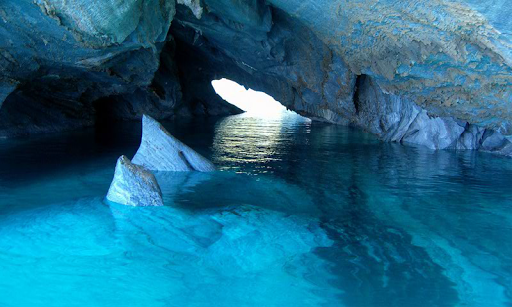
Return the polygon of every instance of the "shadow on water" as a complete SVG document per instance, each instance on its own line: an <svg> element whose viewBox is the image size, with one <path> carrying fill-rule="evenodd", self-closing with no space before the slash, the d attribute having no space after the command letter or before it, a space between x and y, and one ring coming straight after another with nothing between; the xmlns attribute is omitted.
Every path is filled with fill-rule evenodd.
<svg viewBox="0 0 512 307"><path fill-rule="evenodd" d="M92 128L87 128L71 132L37 135L7 139L0 139L0 186L12 187L32 183L57 173L74 173L79 172L79 167L99 161L95 166L110 165L102 159L108 160L113 168L118 157L123 154L132 157L139 146L141 134L141 122L112 122L110 123L102 123ZM210 156L211 152L206 144L212 141L214 133L214 126L218 118L205 120L195 119L163 122L164 126L177 137L183 139L190 147L201 147L197 149L204 155Z"/></svg>
<svg viewBox="0 0 512 307"><path fill-rule="evenodd" d="M141 132L141 122L113 122L77 131L0 140L0 194L6 195L0 205L0 215L17 210L47 205L85 197L96 197L105 195L112 179L116 162L119 156L124 155L131 157L135 154L140 142ZM218 119L195 120L168 121L163 123L172 133L185 140L187 144L198 149L200 153L206 156L211 156L211 144L213 137L214 125Z"/></svg>
<svg viewBox="0 0 512 307"><path fill-rule="evenodd" d="M131 154L135 152L140 138L140 127L135 123L121 123L115 126L91 128L72 132L44 135L38 135L22 138L0 140L0 185L13 186L30 183L59 172L73 171L78 164L94 163L100 159L109 158L115 163L117 156L124 152Z"/></svg>

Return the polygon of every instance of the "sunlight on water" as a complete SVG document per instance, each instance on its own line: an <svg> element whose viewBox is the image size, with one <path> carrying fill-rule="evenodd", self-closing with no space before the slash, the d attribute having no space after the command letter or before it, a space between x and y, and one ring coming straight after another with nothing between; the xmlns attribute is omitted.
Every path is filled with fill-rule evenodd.
<svg viewBox="0 0 512 307"><path fill-rule="evenodd" d="M299 127L306 130L310 129L311 124L310 120L292 113L283 113L278 117L265 117L255 116L250 112L229 117L219 122L216 128L213 146L214 152L214 157L224 169L229 169L233 167L237 170L241 170L240 166L246 164L253 165L259 168L261 172L271 171L266 164L272 161L280 161L280 151L285 150L290 141L290 135L295 133L295 129L291 129L290 125L295 128Z"/></svg>
<svg viewBox="0 0 512 307"><path fill-rule="evenodd" d="M510 306L512 302L512 176L512 160L483 153L440 151L382 143L370 135L350 128L313 123L293 114L272 118L255 117L249 113L210 121L197 120L165 123L170 132L217 164L220 171L212 173L157 173L166 206L157 208L134 208L106 203L103 199L111 180L116 159L122 154L132 156L137 148L140 136L140 124L123 124L113 130L86 131L25 139L0 141L0 307L145 306L351 306L355 307L390 306Z"/></svg>

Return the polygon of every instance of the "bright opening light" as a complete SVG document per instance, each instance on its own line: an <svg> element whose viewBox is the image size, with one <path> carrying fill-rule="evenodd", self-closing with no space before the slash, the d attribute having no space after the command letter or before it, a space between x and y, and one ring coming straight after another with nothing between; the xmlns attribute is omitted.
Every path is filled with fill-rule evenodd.
<svg viewBox="0 0 512 307"><path fill-rule="evenodd" d="M253 115L263 115L267 116L272 115L277 115L289 113L292 111L287 111L285 107L268 95L262 92L258 92L251 89L247 90L241 85L233 81L226 79L212 81L212 84L217 94L221 96L224 100Z"/></svg>

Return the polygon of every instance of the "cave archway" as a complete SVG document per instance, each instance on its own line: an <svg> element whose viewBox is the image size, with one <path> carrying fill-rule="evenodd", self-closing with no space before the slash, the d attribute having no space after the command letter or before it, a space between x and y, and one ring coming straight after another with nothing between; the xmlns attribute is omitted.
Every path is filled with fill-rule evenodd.
<svg viewBox="0 0 512 307"><path fill-rule="evenodd" d="M243 86L234 81L224 78L212 81L212 85L216 93L226 101L247 113L263 117L271 116L272 117L293 114L300 116L292 111L287 110L287 108L277 101L271 96L263 92L257 91Z"/></svg>

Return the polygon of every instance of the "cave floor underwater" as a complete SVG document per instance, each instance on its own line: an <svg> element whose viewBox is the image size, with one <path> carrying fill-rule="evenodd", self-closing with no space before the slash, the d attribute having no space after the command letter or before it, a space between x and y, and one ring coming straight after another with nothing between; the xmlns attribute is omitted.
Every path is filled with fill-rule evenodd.
<svg viewBox="0 0 512 307"><path fill-rule="evenodd" d="M254 117L247 113L218 119L178 121L164 124L170 132L216 164L220 170L213 173L156 174L163 192L165 206L151 208L119 206L105 202L104 197L112 177L116 160L122 153L133 157L140 139L140 124L123 123L106 131L99 128L75 132L0 141L0 307L96 306L352 306L356 307L387 306L510 306L512 302L512 159L479 152L436 151L381 142L373 136L352 128L315 123L293 114L270 118Z"/></svg>

